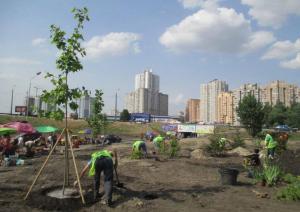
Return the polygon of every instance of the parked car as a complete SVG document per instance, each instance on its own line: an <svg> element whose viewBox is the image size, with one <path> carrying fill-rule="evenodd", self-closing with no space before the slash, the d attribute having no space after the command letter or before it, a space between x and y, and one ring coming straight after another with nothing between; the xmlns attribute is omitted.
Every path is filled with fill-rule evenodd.
<svg viewBox="0 0 300 212"><path fill-rule="evenodd" d="M279 125L275 127L276 132L277 131L284 132L290 132L291 130L290 126L289 128L288 125Z"/></svg>
<svg viewBox="0 0 300 212"><path fill-rule="evenodd" d="M122 138L118 136L114 135L110 134L112 135L106 135L103 140L103 144L109 144L107 145L114 143L118 143L122 141Z"/></svg>

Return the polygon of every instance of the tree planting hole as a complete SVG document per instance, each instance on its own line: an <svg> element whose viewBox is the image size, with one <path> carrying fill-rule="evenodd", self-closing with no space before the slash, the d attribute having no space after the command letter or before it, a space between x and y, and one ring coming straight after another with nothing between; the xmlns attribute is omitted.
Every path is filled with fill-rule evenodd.
<svg viewBox="0 0 300 212"><path fill-rule="evenodd" d="M153 200L158 198L158 195L151 193L147 194L144 194L143 198L146 200Z"/></svg>

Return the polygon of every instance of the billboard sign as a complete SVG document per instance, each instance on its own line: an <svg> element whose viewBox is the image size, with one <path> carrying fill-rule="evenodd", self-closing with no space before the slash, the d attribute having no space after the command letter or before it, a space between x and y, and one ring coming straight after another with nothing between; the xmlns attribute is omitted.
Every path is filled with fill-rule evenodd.
<svg viewBox="0 0 300 212"><path fill-rule="evenodd" d="M168 125L163 125L162 127L163 131L168 132L168 131L172 131L176 132L177 130L177 125L173 124L166 124Z"/></svg>
<svg viewBox="0 0 300 212"><path fill-rule="evenodd" d="M196 125L196 133L199 134L213 134L214 132L214 125Z"/></svg>
<svg viewBox="0 0 300 212"><path fill-rule="evenodd" d="M195 133L196 131L196 125L192 124L188 124L184 125L183 124L179 124L178 127L178 132L184 132Z"/></svg>
<svg viewBox="0 0 300 212"><path fill-rule="evenodd" d="M136 122L150 122L150 114L142 113L133 113L130 115L131 119L129 120Z"/></svg>
<svg viewBox="0 0 300 212"><path fill-rule="evenodd" d="M25 106L15 106L15 112L21 113L25 113L27 111L27 107Z"/></svg>

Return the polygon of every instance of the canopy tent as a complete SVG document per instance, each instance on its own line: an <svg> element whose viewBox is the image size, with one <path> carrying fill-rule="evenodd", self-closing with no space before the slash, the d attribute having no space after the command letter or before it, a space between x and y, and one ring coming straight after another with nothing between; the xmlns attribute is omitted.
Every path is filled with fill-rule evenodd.
<svg viewBox="0 0 300 212"><path fill-rule="evenodd" d="M16 133L16 129L12 128L7 128L3 127L5 128L0 128L0 135L3 135Z"/></svg>
<svg viewBox="0 0 300 212"><path fill-rule="evenodd" d="M3 127L10 128L14 128L17 132L22 133L31 133L35 132L35 130L30 123L24 122L9 122L11 123L4 124Z"/></svg>
<svg viewBox="0 0 300 212"><path fill-rule="evenodd" d="M37 129L35 130L41 133L52 133L58 131L58 128L56 128L52 126L41 126L34 128Z"/></svg>

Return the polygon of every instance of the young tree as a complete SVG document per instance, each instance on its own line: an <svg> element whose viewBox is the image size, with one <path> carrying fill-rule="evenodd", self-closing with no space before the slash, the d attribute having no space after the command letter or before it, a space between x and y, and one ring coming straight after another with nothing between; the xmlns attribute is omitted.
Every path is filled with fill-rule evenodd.
<svg viewBox="0 0 300 212"><path fill-rule="evenodd" d="M121 112L120 116L120 120L123 121L129 121L130 119L130 115L128 110L126 109L125 109Z"/></svg>
<svg viewBox="0 0 300 212"><path fill-rule="evenodd" d="M253 137L257 135L262 129L263 122L264 116L263 107L262 103L258 102L254 96L252 95L246 95L239 104L237 108L237 113L240 118L240 121L248 131Z"/></svg>
<svg viewBox="0 0 300 212"><path fill-rule="evenodd" d="M87 8L79 9L74 8L72 12L74 15L74 19L77 20L77 24L69 38L66 37L66 32L62 30L57 25L51 25L51 43L55 45L59 51L59 55L56 61L56 67L60 72L57 77L56 75L47 72L46 78L49 78L54 87L51 91L44 90L42 96L43 101L57 106L56 110L50 112L49 114L50 118L58 119L62 120L64 116L67 116L67 112L68 106L73 110L77 110L78 106L75 100L81 97L82 89L78 88L74 88L70 89L68 85L68 77L69 73L75 73L83 69L83 67L78 57L79 55L83 58L86 54L85 49L81 45L81 41L84 41L81 31L83 29L83 25L85 21L89 21L88 12ZM65 107L65 112L60 108Z"/></svg>
<svg viewBox="0 0 300 212"><path fill-rule="evenodd" d="M68 37L66 37L66 32L62 30L57 25L51 25L51 43L57 47L59 54L58 58L56 60L56 67L60 72L57 77L56 75L47 72L46 78L49 78L54 87L51 91L43 90L42 98L44 101L57 106L57 110L50 112L50 117L57 119L62 119L65 114L65 129L69 129L68 128L68 121L67 117L68 109L68 105L72 110L76 110L78 106L75 100L81 97L82 91L80 88L76 88L70 89L68 85L68 76L71 72L73 74L83 69L83 67L79 59L79 56L84 57L86 54L85 49L81 45L81 41L84 41L81 31L83 29L83 25L85 21L89 21L88 12L87 8L79 9L73 8L72 13L74 14L74 18L77 22L77 24L74 28L72 34ZM67 185L69 187L69 172L68 139L68 135L67 130L65 130L65 163L64 182L63 191ZM64 112L61 108L65 108Z"/></svg>
<svg viewBox="0 0 300 212"><path fill-rule="evenodd" d="M104 106L104 102L102 97L103 95L103 94L102 90L97 90L96 88L95 93L95 99L93 103L93 109L94 107L93 115L88 119L87 120L89 127L91 127L93 131L93 136L94 138L103 131L107 123L107 121L106 117L102 112Z"/></svg>

